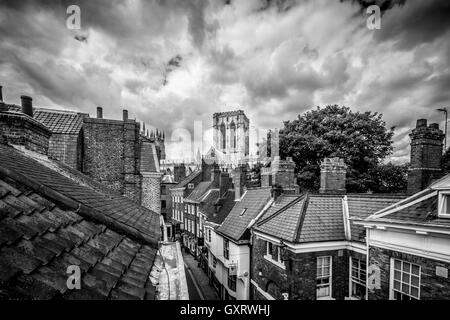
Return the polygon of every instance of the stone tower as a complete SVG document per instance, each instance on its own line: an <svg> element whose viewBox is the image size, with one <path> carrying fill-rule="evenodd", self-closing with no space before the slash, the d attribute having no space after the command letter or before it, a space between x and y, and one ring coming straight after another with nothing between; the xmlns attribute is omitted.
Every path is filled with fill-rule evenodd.
<svg viewBox="0 0 450 320"><path fill-rule="evenodd" d="M238 163L249 155L249 120L242 109L235 111L231 111L213 114L213 125L214 133L213 137L214 141L214 147L226 155L227 160L234 163Z"/></svg>
<svg viewBox="0 0 450 320"><path fill-rule="evenodd" d="M420 191L427 187L433 180L439 178L441 175L441 161L442 155L444 134L437 123L434 123L427 126L427 119L419 119L417 122L416 127L410 135L411 141L411 162L408 177L408 194L412 194Z"/></svg>

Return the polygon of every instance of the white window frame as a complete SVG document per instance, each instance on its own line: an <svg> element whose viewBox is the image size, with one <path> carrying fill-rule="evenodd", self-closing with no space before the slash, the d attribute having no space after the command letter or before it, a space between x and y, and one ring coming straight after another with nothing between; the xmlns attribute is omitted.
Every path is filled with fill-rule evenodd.
<svg viewBox="0 0 450 320"><path fill-rule="evenodd" d="M318 277L317 272L317 268L319 259L324 259L329 258L330 263L329 264L329 276L328 274L329 280L329 295L327 296L318 297L317 294L317 292L318 286L316 282L316 286L316 299L319 300L328 300L333 299L332 296L332 273L333 261L332 256L319 256L317 257L316 258L316 281L320 277ZM320 278L327 278L323 276L322 276Z"/></svg>
<svg viewBox="0 0 450 320"><path fill-rule="evenodd" d="M281 260L281 247L278 245L272 242L268 241L266 241L266 247L265 251L264 258L265 259L270 262L285 270L285 265L284 261ZM269 248L270 244L272 246L277 246L278 248L278 256L276 260L274 259L273 258Z"/></svg>
<svg viewBox="0 0 450 320"><path fill-rule="evenodd" d="M229 260L230 256L230 242L229 240L224 238L223 241L223 256L225 260ZM227 253L227 255L225 255L225 250ZM224 249L226 248L227 250ZM226 244L228 245L225 245Z"/></svg>
<svg viewBox="0 0 450 320"><path fill-rule="evenodd" d="M421 286L421 266L417 264L406 261L400 259L390 258L390 279L389 298L390 300L394 300L394 291L396 291L402 294L410 297L414 299L415 300L420 300L420 296L421 292L420 288ZM411 293L406 293L398 290L394 289L394 281L395 271L400 271L402 279L401 283L403 283L403 273L409 274L409 281L407 284L409 287L409 291L411 292L411 287L414 287L418 289L418 296L416 297L411 295ZM403 264L407 264L411 265L410 270L413 266L417 266L419 269L419 280L418 287L414 285L412 285L411 277L412 273L412 271L408 272L404 272L403 269ZM395 269L395 262L396 260L400 262L401 264L401 268L402 270Z"/></svg>
<svg viewBox="0 0 450 320"><path fill-rule="evenodd" d="M364 260L351 257L349 257L349 299L352 300L361 300L357 297L352 296L352 290L353 284L354 282L364 287L364 299L362 300L367 300L367 262L364 258ZM353 278L353 261L357 259L359 268L358 267L359 272L363 271L366 275L366 277L362 280L364 281L358 280L355 281ZM364 268L360 269L361 262L363 262L366 264Z"/></svg>
<svg viewBox="0 0 450 320"><path fill-rule="evenodd" d="M449 201L450 199L450 191L439 191L438 202L438 217L446 218L450 218L450 213L448 213L444 212L444 210L447 206L447 201Z"/></svg>

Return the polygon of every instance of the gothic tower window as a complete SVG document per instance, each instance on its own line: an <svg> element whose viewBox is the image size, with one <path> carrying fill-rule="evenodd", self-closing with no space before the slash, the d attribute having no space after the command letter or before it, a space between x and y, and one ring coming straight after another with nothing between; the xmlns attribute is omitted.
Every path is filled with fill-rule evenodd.
<svg viewBox="0 0 450 320"><path fill-rule="evenodd" d="M231 146L232 149L235 149L236 147L236 127L234 121L233 121L230 126Z"/></svg>
<svg viewBox="0 0 450 320"><path fill-rule="evenodd" d="M222 149L226 149L226 131L224 123L222 123L220 127L221 144L222 148Z"/></svg>

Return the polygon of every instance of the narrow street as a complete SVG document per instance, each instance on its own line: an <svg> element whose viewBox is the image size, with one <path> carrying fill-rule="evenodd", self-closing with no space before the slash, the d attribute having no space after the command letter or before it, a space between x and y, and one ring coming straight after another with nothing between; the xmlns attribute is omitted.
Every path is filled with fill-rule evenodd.
<svg viewBox="0 0 450 320"><path fill-rule="evenodd" d="M190 300L220 300L214 288L209 285L209 281L208 277L204 272L198 265L198 261L191 255L183 252L183 257L185 266L187 283L188 287L189 297Z"/></svg>

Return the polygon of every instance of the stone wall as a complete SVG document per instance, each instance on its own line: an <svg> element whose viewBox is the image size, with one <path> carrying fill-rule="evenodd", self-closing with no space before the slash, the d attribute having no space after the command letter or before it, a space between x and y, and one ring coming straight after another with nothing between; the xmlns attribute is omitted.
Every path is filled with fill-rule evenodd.
<svg viewBox="0 0 450 320"><path fill-rule="evenodd" d="M450 264L445 262L426 258L413 255L372 246L369 247L369 265L376 264L380 269L380 288L378 289L369 290L368 295L368 300L385 300L389 299L390 283L390 258L397 259L416 264L421 267L420 292L420 300L446 300L450 299L450 279L436 275L436 267L442 267L446 269L450 269Z"/></svg>

